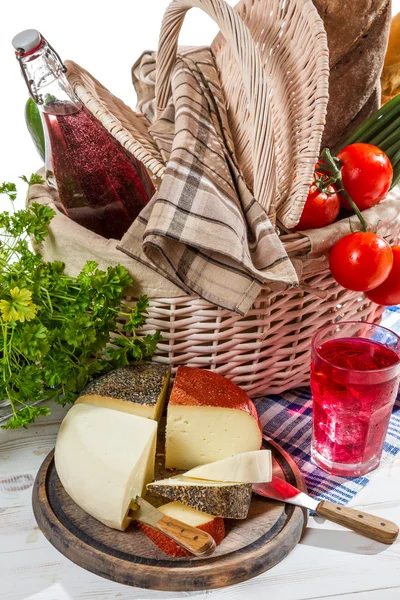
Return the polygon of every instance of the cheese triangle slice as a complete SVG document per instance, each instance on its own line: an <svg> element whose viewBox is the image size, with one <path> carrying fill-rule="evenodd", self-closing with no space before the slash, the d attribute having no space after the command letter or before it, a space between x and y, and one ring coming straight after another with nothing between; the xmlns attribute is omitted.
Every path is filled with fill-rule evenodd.
<svg viewBox="0 0 400 600"><path fill-rule="evenodd" d="M72 407L62 422L57 439L55 451L55 462L57 473L64 488L73 501L89 514L108 526L117 529L124 530L132 520L127 516L131 500L143 494L146 484L154 478L154 467L156 443L157 425L155 421L107 408L83 404L79 404Z"/></svg>
<svg viewBox="0 0 400 600"><path fill-rule="evenodd" d="M116 369L90 382L75 403L82 403L109 408L159 421L162 414L168 391L170 376L170 366L152 362L140 362Z"/></svg>
<svg viewBox="0 0 400 600"><path fill-rule="evenodd" d="M194 468L184 473L185 477L210 480L215 481L245 483L261 483L271 481L272 475L272 460L270 450L258 450L243 453Z"/></svg>
<svg viewBox="0 0 400 600"><path fill-rule="evenodd" d="M202 480L191 479L181 475L178 475L168 479L161 480L148 484L147 488L149 491L160 495L171 500L175 500L184 504L192 507L199 511L226 518L242 519L246 518L250 507L252 492L252 488L251 484L219 482Z"/></svg>

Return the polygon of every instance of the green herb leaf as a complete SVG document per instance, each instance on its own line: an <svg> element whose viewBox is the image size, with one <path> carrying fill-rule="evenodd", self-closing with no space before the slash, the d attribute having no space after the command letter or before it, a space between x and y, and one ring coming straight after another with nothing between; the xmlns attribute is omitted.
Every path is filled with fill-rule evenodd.
<svg viewBox="0 0 400 600"><path fill-rule="evenodd" d="M19 178L30 186L36 184L44 184L45 180L39 175L35 173L31 174L31 175L29 179L24 175L20 176Z"/></svg>
<svg viewBox="0 0 400 600"><path fill-rule="evenodd" d="M17 429L21 427L27 428L28 425L33 423L39 416L46 416L50 414L50 410L48 407L40 406L26 406L25 408L17 411L6 424L1 427L4 429Z"/></svg>
<svg viewBox="0 0 400 600"><path fill-rule="evenodd" d="M16 189L16 185L13 183L4 183L0 185L0 194L5 194L8 196L9 200L13 202L16 198L17 196Z"/></svg>
<svg viewBox="0 0 400 600"><path fill-rule="evenodd" d="M0 311L4 321L21 321L19 322L29 321L35 317L37 308L35 304L32 301L32 292L28 290L15 287L9 291L12 300L0 300Z"/></svg>
<svg viewBox="0 0 400 600"><path fill-rule="evenodd" d="M28 209L0 213L0 374L0 398L9 398L14 414L4 428L26 427L39 416L48 414L50 409L31 405L38 398L54 401L63 405L74 401L79 393L91 379L114 368L126 365L133 360L145 360L151 358L161 337L159 331L152 335L139 336L137 329L144 327L149 302L146 296L140 297L133 309L123 304L124 291L133 284L126 269L121 264L101 271L95 261L88 261L76 278L68 276L61 261L46 262L31 249L30 238L39 244L47 237L49 224L55 213L48 207L34 202ZM11 201L15 201L16 189L14 184L8 183L0 186L0 193L7 195ZM125 332L115 335L119 315L126 321ZM44 182L36 175L20 178L29 185Z"/></svg>
<svg viewBox="0 0 400 600"><path fill-rule="evenodd" d="M129 320L124 326L124 330L132 332L136 329L143 327L146 321L147 311L149 305L149 301L147 295L142 295L138 300L136 304L132 310L130 315Z"/></svg>

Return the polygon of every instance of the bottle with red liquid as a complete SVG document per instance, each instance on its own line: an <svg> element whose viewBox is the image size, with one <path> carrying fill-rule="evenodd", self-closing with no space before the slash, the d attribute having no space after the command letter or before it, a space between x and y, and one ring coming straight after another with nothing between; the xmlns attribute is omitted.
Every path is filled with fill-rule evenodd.
<svg viewBox="0 0 400 600"><path fill-rule="evenodd" d="M124 149L79 100L65 75L66 69L57 53L37 30L26 30L15 36L12 42L31 97L39 108L43 125L45 140L46 181L49 186L56 189L61 209L71 219L106 238L120 239L154 193L154 187L144 165Z"/></svg>

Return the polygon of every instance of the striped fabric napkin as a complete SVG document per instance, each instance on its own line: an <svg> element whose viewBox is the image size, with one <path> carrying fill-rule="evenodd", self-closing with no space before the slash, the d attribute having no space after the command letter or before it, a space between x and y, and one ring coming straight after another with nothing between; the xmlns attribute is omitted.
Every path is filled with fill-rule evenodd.
<svg viewBox="0 0 400 600"><path fill-rule="evenodd" d="M180 50L172 76L172 96L169 104L157 120L154 116L154 85L155 57L153 53L145 53L133 68L133 79L139 100L138 109L143 110L152 124L149 130L166 164L166 172L157 192L126 233L117 248L162 273L187 293L194 293L219 306L244 314L249 310L265 282L279 282L290 285L298 284L296 272L268 216L246 186L236 163L223 94L219 83L218 74L209 48Z"/></svg>
<svg viewBox="0 0 400 600"><path fill-rule="evenodd" d="M310 448L311 444L312 404L310 388L300 388L278 395L271 395L254 401L263 427L264 434L280 444L287 453L294 459L303 475L310 495L319 500L326 499L339 504L346 504L369 482L374 472L358 478L352 478L338 477L330 475L311 462ZM384 446L381 464L397 455L400 450L400 392L399 394L391 418ZM400 307L392 307L385 312L382 325L400 334Z"/></svg>

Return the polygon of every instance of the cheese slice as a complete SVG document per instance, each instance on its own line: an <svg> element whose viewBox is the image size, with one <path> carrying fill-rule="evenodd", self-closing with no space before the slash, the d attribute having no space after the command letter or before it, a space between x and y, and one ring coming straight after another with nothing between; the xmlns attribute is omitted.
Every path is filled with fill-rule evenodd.
<svg viewBox="0 0 400 600"><path fill-rule="evenodd" d="M152 419L159 421L162 414L168 391L170 376L170 366L152 362L143 362L141 363L134 363L125 367L116 369L92 381L82 392L76 403L82 403L105 407Z"/></svg>
<svg viewBox="0 0 400 600"><path fill-rule="evenodd" d="M225 536L224 520L219 517L215 517L209 514L195 510L195 509L174 501L158 507L158 510L164 514L175 519L204 531L213 537L217 546L221 543ZM137 525L146 535L150 540L166 553L175 557L180 557L189 556L192 554L186 550L161 532L148 525L138 522Z"/></svg>
<svg viewBox="0 0 400 600"><path fill-rule="evenodd" d="M187 506L175 501L163 505L158 508L162 513L166 515L188 524L194 527L199 527L216 518L212 515L199 511L191 507Z"/></svg>
<svg viewBox="0 0 400 600"><path fill-rule="evenodd" d="M171 500L175 500L198 510L215 516L238 519L243 519L247 517L248 511L250 506L252 493L252 487L250 483L239 483L219 482L204 480L196 480L180 475L168 479L156 481L147 485L149 491L160 495Z"/></svg>
<svg viewBox="0 0 400 600"><path fill-rule="evenodd" d="M90 515L112 528L123 530L128 526L131 520L127 515L131 500L143 494L147 483L154 478L154 467L156 444L157 425L155 421L107 408L83 404L79 404L72 407L63 420L58 434L55 451L55 462L57 473L64 488L73 501Z"/></svg>
<svg viewBox="0 0 400 600"><path fill-rule="evenodd" d="M243 453L191 469L184 474L185 477L227 482L250 483L259 483L271 481L272 475L272 460L270 450L256 450Z"/></svg>
<svg viewBox="0 0 400 600"><path fill-rule="evenodd" d="M231 381L216 373L202 369L186 367L179 367L171 394L167 414L166 439L166 468L186 469L209 463L241 453L260 449L262 440L261 429L254 404L243 390Z"/></svg>

